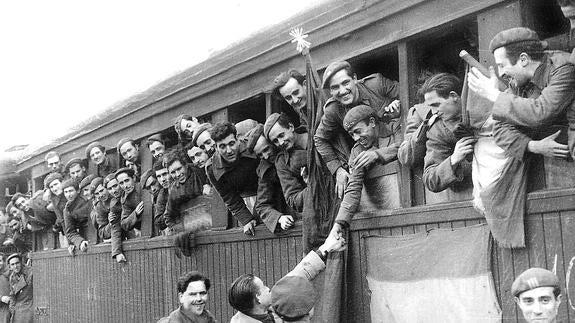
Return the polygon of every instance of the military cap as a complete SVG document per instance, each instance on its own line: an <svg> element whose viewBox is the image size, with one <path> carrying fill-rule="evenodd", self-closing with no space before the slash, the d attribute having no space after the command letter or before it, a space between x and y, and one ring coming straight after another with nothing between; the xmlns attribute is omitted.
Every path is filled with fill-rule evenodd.
<svg viewBox="0 0 575 323"><path fill-rule="evenodd" d="M246 133L247 142L246 147L247 148L249 152L253 152L253 150L260 136L262 136L264 127L262 124L258 124L257 126Z"/></svg>
<svg viewBox="0 0 575 323"><path fill-rule="evenodd" d="M155 142L159 142L164 145L165 145L165 141L162 136L162 135L158 133L159 134L155 134L147 138L147 143L148 147L151 143Z"/></svg>
<svg viewBox="0 0 575 323"><path fill-rule="evenodd" d="M342 69L350 69L351 65L346 61L337 61L330 64L329 64L323 74L322 81L322 88L326 89L329 88L329 82L332 76Z"/></svg>
<svg viewBox="0 0 575 323"><path fill-rule="evenodd" d="M280 117L280 114L278 113L272 113L266 120L263 129L263 133L265 138L269 140L269 133L273 127L277 122Z"/></svg>
<svg viewBox="0 0 575 323"><path fill-rule="evenodd" d="M135 177L135 170L130 167L125 167L118 169L114 174L115 177L122 173L126 173L129 177Z"/></svg>
<svg viewBox="0 0 575 323"><path fill-rule="evenodd" d="M150 177L154 177L155 179L155 173L153 170L149 169L142 174L140 181L140 184L142 188L144 188L146 187L146 183Z"/></svg>
<svg viewBox="0 0 575 323"><path fill-rule="evenodd" d="M90 185L92 181L95 177L95 175L91 174L90 174L80 181L79 185L79 189L84 189L85 187Z"/></svg>
<svg viewBox="0 0 575 323"><path fill-rule="evenodd" d="M11 259L16 258L18 258L21 262L22 260L21 255L17 253L14 253L9 256L8 257L6 261L8 262L6 263L9 263ZM11 222L14 221L13 219Z"/></svg>
<svg viewBox="0 0 575 323"><path fill-rule="evenodd" d="M519 275L512 284L511 291L514 296L518 296L522 293L526 291L541 287L549 287L560 288L559 278L552 272L546 269L540 268L530 268Z"/></svg>
<svg viewBox="0 0 575 323"><path fill-rule="evenodd" d="M244 138L249 130L253 129L253 128L259 124L256 120L250 119L245 119L235 124L235 126L237 133L237 137L239 138L240 137Z"/></svg>
<svg viewBox="0 0 575 323"><path fill-rule="evenodd" d="M103 185L104 179L101 177L97 177L93 179L90 184L91 188L91 191L94 192L96 188L100 185Z"/></svg>
<svg viewBox="0 0 575 323"><path fill-rule="evenodd" d="M134 143L134 140L130 138L123 138L118 142L116 146L118 154L121 155L120 148L126 143L130 142ZM135 144L134 145L135 147Z"/></svg>
<svg viewBox="0 0 575 323"><path fill-rule="evenodd" d="M311 282L306 278L299 276L285 276L274 285L271 290L271 305L274 310L283 320L296 319L309 313L314 306L318 296Z"/></svg>
<svg viewBox="0 0 575 323"><path fill-rule="evenodd" d="M90 152L91 152L93 148L97 148L103 153L107 152L106 151L106 147L105 147L98 142L97 141L91 143L86 147L85 152L86 157L89 161L90 157Z"/></svg>
<svg viewBox="0 0 575 323"><path fill-rule="evenodd" d="M107 188L108 183L112 180L115 179L115 173L110 173L112 174L109 174L105 177L103 181L103 185Z"/></svg>
<svg viewBox="0 0 575 323"><path fill-rule="evenodd" d="M344 118L343 122L343 126L346 131L350 131L357 123L367 118L372 117L376 118L376 111L372 108L366 105L358 105L353 108L347 112Z"/></svg>
<svg viewBox="0 0 575 323"><path fill-rule="evenodd" d="M70 167L71 167L76 164L78 164L83 167L85 167L83 160L79 158L73 158L67 162L65 166L66 173L67 172L68 172Z"/></svg>
<svg viewBox="0 0 575 323"><path fill-rule="evenodd" d="M522 42L540 42L545 49L547 46L547 42L541 41L537 33L529 28L521 27L517 27L502 31L495 35L491 41L489 45L489 49L492 53L498 48L506 46L512 44Z"/></svg>
<svg viewBox="0 0 575 323"><path fill-rule="evenodd" d="M48 188L50 184L51 183L55 180L59 180L62 181L63 177L60 173L56 172L53 172L49 174L44 178L44 184L45 188Z"/></svg>
<svg viewBox="0 0 575 323"><path fill-rule="evenodd" d="M197 141L199 136L204 132L212 128L212 125L209 123L204 123L194 130L192 138L192 144L195 146L197 146Z"/></svg>
<svg viewBox="0 0 575 323"><path fill-rule="evenodd" d="M79 190L79 186L77 181L75 179L71 178L69 178L62 182L61 186L62 190L63 190L69 187L73 187L77 190Z"/></svg>

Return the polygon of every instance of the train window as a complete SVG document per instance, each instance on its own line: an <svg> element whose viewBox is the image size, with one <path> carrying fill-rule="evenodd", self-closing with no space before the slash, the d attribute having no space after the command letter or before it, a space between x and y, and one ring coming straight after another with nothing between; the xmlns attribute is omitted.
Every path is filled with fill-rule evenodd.
<svg viewBox="0 0 575 323"><path fill-rule="evenodd" d="M261 123L264 123L266 118L266 107L265 96L263 93L255 96L246 100L240 102L227 107L228 117L228 121L235 123L247 119L253 119Z"/></svg>

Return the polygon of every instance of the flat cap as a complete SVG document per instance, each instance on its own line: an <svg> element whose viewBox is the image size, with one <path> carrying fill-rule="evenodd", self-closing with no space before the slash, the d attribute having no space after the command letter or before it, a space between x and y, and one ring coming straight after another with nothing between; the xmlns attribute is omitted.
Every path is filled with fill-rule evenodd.
<svg viewBox="0 0 575 323"><path fill-rule="evenodd" d="M62 190L64 190L69 187L73 187L77 190L79 190L79 186L77 181L75 179L71 178L64 180L61 185Z"/></svg>
<svg viewBox="0 0 575 323"><path fill-rule="evenodd" d="M556 288L560 287L560 285L558 277L550 271L546 269L540 268L530 268L519 275L512 284L511 291L514 296L518 296L522 293L526 291L541 287L552 287Z"/></svg>
<svg viewBox="0 0 575 323"><path fill-rule="evenodd" d="M235 126L237 133L237 137L245 137L247 132L251 129L255 127L259 123L255 120L251 119L245 119L235 124Z"/></svg>
<svg viewBox="0 0 575 323"><path fill-rule="evenodd" d="M155 179L155 173L153 170L149 169L142 174L140 181L140 184L142 188L146 188L146 184L147 180L151 177L154 177Z"/></svg>
<svg viewBox="0 0 575 323"><path fill-rule="evenodd" d="M541 41L537 33L529 28L521 27L517 27L502 31L495 35L491 41L489 45L489 49L492 53L498 48L508 45L521 42L540 42L545 50L547 47L547 42Z"/></svg>
<svg viewBox="0 0 575 323"><path fill-rule="evenodd" d="M265 138L269 140L269 133L273 127L277 122L280 117L280 114L278 113L272 113L266 120L263 129L263 133Z"/></svg>
<svg viewBox="0 0 575 323"><path fill-rule="evenodd" d="M358 105L353 108L347 112L344 118L343 122L343 126L345 131L349 131L359 122L367 118L372 117L376 118L376 111L372 108L366 105Z"/></svg>
<svg viewBox="0 0 575 323"><path fill-rule="evenodd" d="M92 192L93 191L100 185L104 185L104 179L101 177L97 177L93 179L90 184L91 188Z"/></svg>
<svg viewBox="0 0 575 323"><path fill-rule="evenodd" d="M65 171L68 172L70 167L71 167L76 164L78 164L85 167L85 165L82 159L78 158L73 158L67 162L65 166Z"/></svg>
<svg viewBox="0 0 575 323"><path fill-rule="evenodd" d="M309 313L314 306L318 296L311 282L306 278L298 276L286 276L281 279L272 287L271 291L272 309L284 320L296 319Z"/></svg>
<svg viewBox="0 0 575 323"><path fill-rule="evenodd" d="M9 256L8 257L6 261L9 263L10 260L14 258L18 258L19 260L23 260L22 259L21 255L17 253L14 253Z"/></svg>
<svg viewBox="0 0 575 323"><path fill-rule="evenodd" d="M135 176L135 172L133 168L129 167L124 167L119 169L114 173L114 177L116 177L120 174L122 173L126 173L129 177L133 177Z"/></svg>
<svg viewBox="0 0 575 323"><path fill-rule="evenodd" d="M342 69L350 69L351 65L346 61L337 61L329 64L325 70L323 74L322 81L322 88L326 89L329 88L329 82L332 76Z"/></svg>
<svg viewBox="0 0 575 323"><path fill-rule="evenodd" d="M59 180L62 181L63 177L59 172L53 172L49 174L44 178L44 184L45 188L48 188L50 184L51 183L55 180Z"/></svg>
<svg viewBox="0 0 575 323"><path fill-rule="evenodd" d="M96 177L94 176L96 175L90 174L80 181L79 185L79 189L83 189L91 184L92 180Z"/></svg>
<svg viewBox="0 0 575 323"><path fill-rule="evenodd" d="M99 148L99 150L103 153L107 152L106 151L106 147L102 145L98 142L97 141L91 143L86 147L85 152L86 157L89 161L90 157L90 152L91 152L93 148Z"/></svg>
<svg viewBox="0 0 575 323"><path fill-rule="evenodd" d="M155 134L147 138L147 143L148 147L151 143L155 142L159 142L165 145L165 141L161 134L157 133L159 134Z"/></svg>
<svg viewBox="0 0 575 323"><path fill-rule="evenodd" d="M258 124L257 126L246 133L246 138L247 140L246 147L250 153L252 153L255 146L259 138L259 137L263 135L264 126L262 124Z"/></svg>
<svg viewBox="0 0 575 323"><path fill-rule="evenodd" d="M197 146L197 141L199 136L204 132L212 128L212 125L209 123L203 123L194 130L192 138L192 144L195 146Z"/></svg>

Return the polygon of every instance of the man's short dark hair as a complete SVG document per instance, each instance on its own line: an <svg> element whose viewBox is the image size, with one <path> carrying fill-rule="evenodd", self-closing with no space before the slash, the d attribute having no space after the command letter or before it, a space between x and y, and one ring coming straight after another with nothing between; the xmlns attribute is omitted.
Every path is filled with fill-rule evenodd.
<svg viewBox="0 0 575 323"><path fill-rule="evenodd" d="M162 159L159 159L155 161L152 168L154 172L159 171L159 170L167 168L164 164Z"/></svg>
<svg viewBox="0 0 575 323"><path fill-rule="evenodd" d="M521 53L525 53L529 55L531 59L537 61L541 61L545 53L543 44L539 41L528 41L524 42L521 42L509 44L503 47L505 48L507 57L512 65L515 65L517 62Z"/></svg>
<svg viewBox="0 0 575 323"><path fill-rule="evenodd" d="M167 168L176 161L180 161L180 162L184 167L186 164L186 159L183 155L181 151L177 149L172 149L165 153L163 157L163 162L164 168Z"/></svg>
<svg viewBox="0 0 575 323"><path fill-rule="evenodd" d="M14 194L11 199L12 203L14 203L14 207L16 205L16 201L20 198L25 198L26 200L26 196L23 193L19 192L18 192Z"/></svg>
<svg viewBox="0 0 575 323"><path fill-rule="evenodd" d="M53 151L48 152L45 156L44 159L47 163L47 160L51 158L56 157L60 158L60 156L57 152Z"/></svg>
<svg viewBox="0 0 575 323"><path fill-rule="evenodd" d="M222 123L218 123L210 130L209 130L211 138L216 142L220 141L232 134L237 137L237 131L235 127L232 123L228 122L220 122Z"/></svg>
<svg viewBox="0 0 575 323"><path fill-rule="evenodd" d="M211 284L210 285L210 280L205 276L197 271L192 271L184 274L178 278L177 287L177 289L179 293L183 293L187 290L189 283L196 281L203 281L205 285L206 289L206 291L209 291Z"/></svg>
<svg viewBox="0 0 575 323"><path fill-rule="evenodd" d="M283 98L279 91L281 87L285 86L290 79L293 78L301 85L303 86L303 82L305 81L305 76L298 71L294 69L290 69L286 72L283 72L277 76L274 80L272 84L272 94L279 98Z"/></svg>
<svg viewBox="0 0 575 323"><path fill-rule="evenodd" d="M256 286L254 282L254 278L255 278L253 274L244 274L234 280L230 287L228 295L228 299L231 306L235 309L247 315L254 306L254 299L257 295L258 291Z"/></svg>
<svg viewBox="0 0 575 323"><path fill-rule="evenodd" d="M289 125L293 125L293 124L287 115L288 114L286 114L282 112L276 122L278 124L284 128L288 129L291 126Z"/></svg>
<svg viewBox="0 0 575 323"><path fill-rule="evenodd" d="M453 91L459 95L461 94L462 86L460 79L456 76L452 74L448 73L439 73L427 79L421 88L420 93L424 94L436 91L439 96L444 98L448 97L450 92Z"/></svg>

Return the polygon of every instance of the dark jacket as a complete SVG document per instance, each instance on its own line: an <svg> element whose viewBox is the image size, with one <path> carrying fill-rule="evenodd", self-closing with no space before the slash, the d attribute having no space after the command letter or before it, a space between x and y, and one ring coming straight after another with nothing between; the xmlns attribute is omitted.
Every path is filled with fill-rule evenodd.
<svg viewBox="0 0 575 323"><path fill-rule="evenodd" d="M120 199L114 197L110 197L109 211L108 218L109 223L110 227L111 243L112 251L112 258L119 254L123 253L122 246L123 234L121 224L121 219L122 207Z"/></svg>
<svg viewBox="0 0 575 323"><path fill-rule="evenodd" d="M65 206L67 201L63 193L61 193L61 194L57 196L53 194L50 195L50 200L53 206L55 215L56 215L56 221L54 225L54 229L58 231L63 231L64 229L64 214L63 216Z"/></svg>
<svg viewBox="0 0 575 323"><path fill-rule="evenodd" d="M90 213L92 209L92 203L83 199L79 194L73 201L67 202L64 211L64 219L66 236L70 242L79 247L81 243L87 239L87 231L89 227L90 219Z"/></svg>
<svg viewBox="0 0 575 323"><path fill-rule="evenodd" d="M115 158L110 158L110 156L106 155L105 159L102 164L96 166L95 169L95 176L104 178L108 175L115 172L118 168L117 162Z"/></svg>
<svg viewBox="0 0 575 323"><path fill-rule="evenodd" d="M378 115L383 116L383 109L390 104L394 100L399 98L399 83L388 79L379 74L372 74L362 79L358 80L359 99L357 104L343 107L339 102L332 98L327 101L324 107L324 112L319 125L315 133L314 139L317 151L319 152L331 173L334 175L338 168L346 165L349 158L349 154L353 145L353 141L347 132L343 129L343 120L346 113L356 105L361 104L368 105L378 112Z"/></svg>
<svg viewBox="0 0 575 323"><path fill-rule="evenodd" d="M28 222L31 226L33 231L38 231L50 228L56 223L56 214L46 209L49 203L45 202L42 197L43 190L38 193L30 199L30 209L25 213L28 218Z"/></svg>
<svg viewBox="0 0 575 323"><path fill-rule="evenodd" d="M307 151L294 147L290 152L283 151L278 154L276 161L276 168L287 204L297 212L302 212L304 207L304 201L308 199L309 190L301 175L301 170L303 167L307 167Z"/></svg>
<svg viewBox="0 0 575 323"><path fill-rule="evenodd" d="M33 277L32 268L22 264L22 270L20 274L12 273L9 280L10 282L11 295L14 300L14 311L12 319L12 323L30 323L34 322L33 292Z"/></svg>
<svg viewBox="0 0 575 323"><path fill-rule="evenodd" d="M280 217L285 214L291 214L286 202L281 188L281 184L274 164L266 160L261 159L257 168L258 182L257 199L256 197L255 209L268 229L269 229L272 233L282 229L276 225Z"/></svg>
<svg viewBox="0 0 575 323"><path fill-rule="evenodd" d="M258 178L256 170L259 163L258 159L240 148L240 154L236 162L230 164L221 158L217 152L213 157L209 159L206 165L206 172L209 180L220 195L230 211L239 222L244 225L257 218L248 209L241 197L253 196L257 194L258 184Z"/></svg>
<svg viewBox="0 0 575 323"><path fill-rule="evenodd" d="M112 198L111 195L105 202L98 200L95 205L93 211L94 216L92 220L97 233L98 238L101 240L110 239L110 226L108 218L110 210L109 204Z"/></svg>
<svg viewBox="0 0 575 323"><path fill-rule="evenodd" d="M121 226L122 230L126 232L130 232L134 229L140 229L141 225L141 217L142 213L138 215L136 212L136 208L138 204L142 201L141 196L141 189L139 184L135 184L134 188L129 194L123 193L121 197L122 212L121 213Z"/></svg>
<svg viewBox="0 0 575 323"><path fill-rule="evenodd" d="M166 220L164 216L168 199L168 188L164 188L162 187L156 196L153 198L154 222L155 227L159 230L164 230L166 227Z"/></svg>
<svg viewBox="0 0 575 323"><path fill-rule="evenodd" d="M177 222L179 222L182 215L182 209L190 202L199 196L201 196L203 192L203 183L202 178L197 170L186 165L188 178L186 180L183 184L178 181L173 182L168 189L168 193L167 202L165 210L165 222L168 227L172 227Z"/></svg>
<svg viewBox="0 0 575 323"><path fill-rule="evenodd" d="M427 132L429 128L428 121L431 116L431 107L423 104L417 104L409 109L408 114L406 117L406 127L404 137L397 154L399 162L404 166L411 167L422 164L424 159L426 150Z"/></svg>

